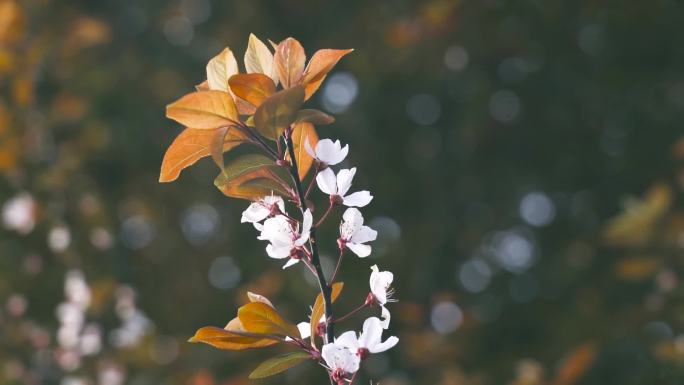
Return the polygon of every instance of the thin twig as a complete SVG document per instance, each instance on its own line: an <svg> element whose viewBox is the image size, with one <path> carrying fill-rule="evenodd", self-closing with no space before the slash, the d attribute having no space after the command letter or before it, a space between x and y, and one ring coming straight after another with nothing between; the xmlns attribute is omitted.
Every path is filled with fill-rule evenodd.
<svg viewBox="0 0 684 385"><path fill-rule="evenodd" d="M333 319L330 323L338 323L343 321L354 315L365 308L369 306L368 304L364 302L364 303L359 306L351 311L345 315L337 319Z"/></svg>
<svg viewBox="0 0 684 385"><path fill-rule="evenodd" d="M331 201L328 208L321 218L319 219L315 225L316 228L320 227L325 220L331 212L334 206L333 202Z"/></svg>
<svg viewBox="0 0 684 385"><path fill-rule="evenodd" d="M337 263L333 274L331 278L330 282L331 286L336 280L339 271L341 266L344 255L344 248L341 248Z"/></svg>
<svg viewBox="0 0 684 385"><path fill-rule="evenodd" d="M310 232L309 241L311 252L311 263L315 269L320 291L323 298L325 314L326 319L332 319L332 311L331 290L326 281L322 268L318 251L316 236L316 227L312 227ZM286 131L284 135L286 143L287 150L289 154L291 164L290 171L300 202L300 209L303 215L307 208L305 196L299 175L296 157L295 158L294 148L291 136L291 132ZM325 343L332 342L334 336L334 332L332 324L326 322L326 328Z"/></svg>

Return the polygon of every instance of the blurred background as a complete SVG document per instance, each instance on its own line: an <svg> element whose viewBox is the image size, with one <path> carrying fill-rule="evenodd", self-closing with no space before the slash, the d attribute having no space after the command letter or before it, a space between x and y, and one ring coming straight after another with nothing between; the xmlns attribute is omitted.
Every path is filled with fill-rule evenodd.
<svg viewBox="0 0 684 385"><path fill-rule="evenodd" d="M202 325L225 325L250 290L267 295L288 318L299 323L316 295L316 286L300 266L285 271L267 257L252 228L238 222L247 202L227 199L212 184L217 168L205 158L173 184L157 183L162 154L181 128L164 117L164 107L205 79L205 62L229 45L241 62L249 33L276 41L292 36L300 40L310 55L319 48L356 48L335 69L308 105L336 115L336 124L319 128L319 134L351 144L347 165L359 167L354 186L371 190L376 199L363 213L379 234L370 259L347 258L341 277L347 284L337 307L353 307L365 297L370 264L394 271L398 303L394 304L391 333L400 337L401 345L387 353L371 357L358 383L463 385L680 384L684 381L684 290L680 286L684 249L684 131L684 6L675 0L627 1L364 1L68 0L0 0L0 384L118 385L167 384L209 385L248 384L247 374L274 351L227 352L184 342ZM325 373L314 365L304 365L263 383L326 384ZM335 225L323 229L325 268L333 265ZM364 315L346 322L345 328L359 328Z"/></svg>

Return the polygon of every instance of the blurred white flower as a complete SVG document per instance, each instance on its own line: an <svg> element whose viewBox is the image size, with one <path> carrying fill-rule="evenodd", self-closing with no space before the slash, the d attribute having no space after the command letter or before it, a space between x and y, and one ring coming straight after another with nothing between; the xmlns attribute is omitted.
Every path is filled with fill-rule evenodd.
<svg viewBox="0 0 684 385"><path fill-rule="evenodd" d="M327 168L319 173L316 178L317 184L320 190L334 198L339 199L345 206L352 207L363 207L370 203L373 198L369 191L360 191L347 195L352 183L353 178L356 172L356 168L348 169L343 169L338 172L337 177L331 169Z"/></svg>
<svg viewBox="0 0 684 385"><path fill-rule="evenodd" d="M3 204L2 211L2 219L4 227L11 230L14 230L22 234L27 234L32 231L35 225L36 208L36 204L32 196L27 193L22 193L8 200Z"/></svg>
<svg viewBox="0 0 684 385"><path fill-rule="evenodd" d="M348 153L349 148L348 144L343 147L338 139L334 142L330 139L322 139L317 142L315 150L312 148L307 138L305 144L305 148L309 155L316 159L325 165L329 166L331 165L335 165L343 161L346 157Z"/></svg>
<svg viewBox="0 0 684 385"><path fill-rule="evenodd" d="M356 332L352 331L347 331L335 339L335 344L345 347L351 351L356 353L361 359L365 358L369 353L380 353L390 349L396 345L399 340L395 335L388 338L383 342L382 339L383 326L381 321L376 317L371 317L365 320L361 334L357 336Z"/></svg>
<svg viewBox="0 0 684 385"><path fill-rule="evenodd" d="M254 223L260 222L265 219L273 215L280 213L285 213L285 208L283 199L279 196L270 195L272 196L266 196L250 204L250 206L242 212L241 223L249 222Z"/></svg>
<svg viewBox="0 0 684 385"><path fill-rule="evenodd" d="M322 347L321 355L329 369L333 372L333 377L335 380L340 379L347 374L355 373L359 369L360 361L359 356L347 348L336 343L328 343Z"/></svg>
<svg viewBox="0 0 684 385"><path fill-rule="evenodd" d="M343 220L340 226L340 247L347 247L358 256L362 258L367 257L371 252L371 246L364 244L367 242L374 241L377 237L377 232L369 227L363 225L364 219L360 211L355 208L348 208L343 215Z"/></svg>
<svg viewBox="0 0 684 385"><path fill-rule="evenodd" d="M307 209L304 214L301 232L298 225L293 225L287 217L280 215L267 219L261 227L261 233L258 237L258 239L270 242L266 249L268 255L272 258L279 259L290 258L283 268L286 268L300 261L296 252L308 241L313 220L311 212Z"/></svg>

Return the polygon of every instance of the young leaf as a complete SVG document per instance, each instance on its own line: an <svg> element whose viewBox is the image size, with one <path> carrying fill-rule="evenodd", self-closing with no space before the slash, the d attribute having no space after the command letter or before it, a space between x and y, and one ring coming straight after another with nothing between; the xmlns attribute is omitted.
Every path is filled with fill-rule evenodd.
<svg viewBox="0 0 684 385"><path fill-rule="evenodd" d="M214 183L219 190L227 196L243 199L253 200L272 194L288 197L291 195L282 179L269 168L263 168L248 172L237 177L230 181L227 181L223 172L215 179Z"/></svg>
<svg viewBox="0 0 684 385"><path fill-rule="evenodd" d="M166 152L163 159L159 179L160 182L170 182L176 180L180 174L181 170L192 165L198 160L211 154L211 143L215 135L215 130L204 130L187 128L180 133L169 147ZM230 150L243 142L245 138L244 134L238 130L231 129L225 137L223 145L223 153Z"/></svg>
<svg viewBox="0 0 684 385"><path fill-rule="evenodd" d="M273 358L269 359L263 362L255 369L250 373L249 378L252 379L259 379L264 378L278 374L313 358L309 354L302 352L292 352Z"/></svg>
<svg viewBox="0 0 684 385"><path fill-rule="evenodd" d="M227 330L215 327L204 327L197 330L194 336L187 340L192 343L201 342L220 349L231 350L241 350L253 348L259 348L274 345L281 341L271 336L258 336L248 333L243 333L239 331L235 331Z"/></svg>
<svg viewBox="0 0 684 385"><path fill-rule="evenodd" d="M300 338L300 335L297 326L287 321L272 307L262 302L251 302L239 308L238 312L238 316L243 326L247 332L262 334L273 334Z"/></svg>
<svg viewBox="0 0 684 385"><path fill-rule="evenodd" d="M226 183L230 182L242 175L269 167L275 167L274 161L264 155L256 154L246 154L234 160L228 165L224 169L222 173Z"/></svg>
<svg viewBox="0 0 684 385"><path fill-rule="evenodd" d="M245 66L247 73L260 73L270 77L277 86L278 80L277 72L273 64L274 60L273 55L265 44L253 34L250 34L247 48L244 59Z"/></svg>
<svg viewBox="0 0 684 385"><path fill-rule="evenodd" d="M314 149L319 139L313 123L301 122L300 123L296 123L292 132L292 138L295 155L297 163L299 176L301 180L304 180L313 163L313 159L306 150L305 144L307 140Z"/></svg>
<svg viewBox="0 0 684 385"><path fill-rule="evenodd" d="M310 60L305 70L302 82L305 86L305 100L308 100L317 90L326 76L343 56L353 51L353 49L340 50L336 49L322 49L315 53Z"/></svg>
<svg viewBox="0 0 684 385"><path fill-rule="evenodd" d="M274 64L280 81L284 88L289 88L298 84L302 77L304 69L306 58L305 52L302 46L296 39L289 37L277 45L274 57Z"/></svg>
<svg viewBox="0 0 684 385"><path fill-rule="evenodd" d="M238 97L250 103L255 107L259 107L263 101L275 93L276 87L272 79L265 75L260 73L252 73L250 74L241 74L233 75L228 81L232 92Z"/></svg>
<svg viewBox="0 0 684 385"><path fill-rule="evenodd" d="M228 79L239 71L236 60L232 52L229 48L225 48L223 51L209 61L206 68L208 89L229 92L228 83Z"/></svg>
<svg viewBox="0 0 684 385"><path fill-rule="evenodd" d="M324 303L322 295L318 294L313 306L310 320L311 332L311 343L314 344L314 336L316 336L319 321L324 314ZM343 282L337 282L332 285L331 292L331 301L335 302L339 295L340 295L343 288L344 284Z"/></svg>
<svg viewBox="0 0 684 385"><path fill-rule="evenodd" d="M304 100L304 89L300 86L296 86L276 93L264 100L254 114L254 121L258 132L267 138L275 141L289 125L295 121L298 111Z"/></svg>
<svg viewBox="0 0 684 385"><path fill-rule="evenodd" d="M233 99L229 93L218 91L198 91L186 95L175 102L168 105L166 111L166 116L188 127L199 129L213 129L222 126L234 124L238 119L238 113Z"/></svg>
<svg viewBox="0 0 684 385"><path fill-rule="evenodd" d="M313 109L301 109L297 114L296 122L308 122L317 125L324 125L331 124L335 121L334 117L323 112L319 110Z"/></svg>

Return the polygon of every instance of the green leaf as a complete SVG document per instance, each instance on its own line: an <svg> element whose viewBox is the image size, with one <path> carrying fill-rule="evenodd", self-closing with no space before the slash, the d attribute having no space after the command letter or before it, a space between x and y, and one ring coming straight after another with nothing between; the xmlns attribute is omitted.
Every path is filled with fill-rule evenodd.
<svg viewBox="0 0 684 385"><path fill-rule="evenodd" d="M276 93L264 100L254 114L254 120L257 131L265 137L272 140L277 140L285 129L296 120L299 109L303 103L304 99L304 88L301 86L296 86Z"/></svg>
<svg viewBox="0 0 684 385"><path fill-rule="evenodd" d="M273 358L267 360L263 362L255 369L250 373L249 378L252 379L259 379L264 378L278 374L311 359L309 354L302 352L292 352Z"/></svg>
<svg viewBox="0 0 684 385"><path fill-rule="evenodd" d="M288 188L286 183L275 172L278 168L272 160L262 155L256 154L248 154L234 160L226 166L214 181L215 186L225 195L237 198L253 200L273 193L282 196L288 196Z"/></svg>
<svg viewBox="0 0 684 385"><path fill-rule="evenodd" d="M297 114L296 122L308 122L317 125L325 125L333 123L336 119L334 117L323 112L319 110L313 109L301 109Z"/></svg>

